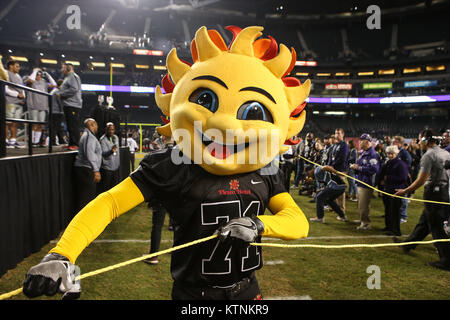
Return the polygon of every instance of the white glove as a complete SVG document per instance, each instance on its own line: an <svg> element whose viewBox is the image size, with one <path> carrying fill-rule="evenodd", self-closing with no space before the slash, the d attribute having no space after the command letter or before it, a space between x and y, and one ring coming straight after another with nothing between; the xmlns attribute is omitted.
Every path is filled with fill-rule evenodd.
<svg viewBox="0 0 450 320"><path fill-rule="evenodd" d="M43 258L40 263L30 268L23 283L23 292L27 297L32 298L42 295L53 296L58 292L63 293L62 299L65 300L76 299L80 297L81 291L80 281L75 279L80 273L78 266L74 265L65 257L56 253L50 253Z"/></svg>

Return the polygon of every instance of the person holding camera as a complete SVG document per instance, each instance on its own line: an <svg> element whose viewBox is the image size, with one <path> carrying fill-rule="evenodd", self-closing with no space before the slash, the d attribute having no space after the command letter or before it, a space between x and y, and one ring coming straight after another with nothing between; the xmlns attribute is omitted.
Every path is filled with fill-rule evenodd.
<svg viewBox="0 0 450 320"><path fill-rule="evenodd" d="M49 111L48 96L30 92L27 96L28 115L30 120L45 122ZM55 81L45 69L34 68L32 74L25 78L25 83L32 88L41 91L46 92L57 85ZM44 145L41 140L43 125L41 124L32 124L32 145L35 147Z"/></svg>
<svg viewBox="0 0 450 320"><path fill-rule="evenodd" d="M450 173L446 165L450 159L450 153L439 147L440 136L438 138L432 130L428 129L421 132L420 145L421 149L425 152L420 162L420 170L418 176L414 182L405 189L398 189L395 195L402 196L412 193L424 184L424 200L449 203L449 181ZM433 239L449 239L448 230L449 206L444 204L425 202L424 209L418 223L413 231L404 242L421 241L431 232ZM440 259L434 262L429 262L429 266L445 270L450 271L450 243L444 242L442 243L435 243ZM408 245L402 247L404 252L407 253L418 245ZM399 239L395 238L394 241L401 242Z"/></svg>
<svg viewBox="0 0 450 320"><path fill-rule="evenodd" d="M119 183L120 179L119 169L120 165L120 151L118 147L119 145L119 139L115 132L115 128L114 123L110 122L106 124L105 133L100 139L100 143L102 151L102 157L103 159L101 167L101 173L102 179L99 185L99 193L107 191Z"/></svg>

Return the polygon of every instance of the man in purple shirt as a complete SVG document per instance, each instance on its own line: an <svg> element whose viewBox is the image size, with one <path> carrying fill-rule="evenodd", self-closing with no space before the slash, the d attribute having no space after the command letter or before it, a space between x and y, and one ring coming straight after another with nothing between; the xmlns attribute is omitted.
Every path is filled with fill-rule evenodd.
<svg viewBox="0 0 450 320"><path fill-rule="evenodd" d="M370 201L374 190L368 186L374 186L376 175L380 167L380 160L378 155L371 145L372 137L368 134L363 134L360 138L360 142L359 142L362 152L356 163L351 165L349 168L355 170L356 178L362 182L357 181L358 195L358 211L360 215L360 226L357 227L357 230L366 230L371 228L369 215L370 209Z"/></svg>

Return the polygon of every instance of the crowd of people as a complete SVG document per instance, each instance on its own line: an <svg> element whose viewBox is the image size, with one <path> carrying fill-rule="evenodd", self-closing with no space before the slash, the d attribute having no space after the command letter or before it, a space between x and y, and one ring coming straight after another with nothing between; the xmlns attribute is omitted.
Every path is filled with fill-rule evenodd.
<svg viewBox="0 0 450 320"><path fill-rule="evenodd" d="M20 76L21 67L19 61L9 60L6 64L6 69L1 74L1 79L15 84L32 88L52 95L52 117L50 125L56 134L52 142L48 141L48 135L44 133L44 123L48 120L49 110L49 99L44 95L33 92L28 92L18 87L10 86L5 86L6 118L31 120L38 122L32 124L32 131L31 142L33 147L46 146L49 142L54 145L67 144L67 149L76 151L80 135L79 124L82 105L81 82L80 78L74 71L73 65L69 63L63 63L60 71L64 78L56 81L44 68L34 68L30 75ZM18 131L18 122L8 121L6 125L6 148L25 148L17 139ZM5 69L0 62L0 69Z"/></svg>
<svg viewBox="0 0 450 320"><path fill-rule="evenodd" d="M376 139L367 134L360 135L357 144L354 139L345 139L345 129L337 128L333 134L327 135L322 139L314 137L313 132L308 132L304 139L298 136L299 143L290 147L280 158L280 166L285 173L285 188L298 189L299 195L309 195L316 204L316 217L310 218L311 222L325 223L325 210L330 209L337 214L336 219L343 222L349 222L346 213L345 200L356 201L359 219L352 221L358 224L357 230L371 230L370 204L373 197L381 196L384 207L385 227L382 231L387 235L394 236L395 241L400 242L398 237L402 235L400 225L407 221L408 202L418 188L424 184L424 199L448 203L449 193L450 129L438 135L432 130L427 129L420 133L418 139L406 140L403 136L386 137ZM449 207L445 205L435 205L431 202L425 204L425 209L416 228L406 241L421 241L430 233L436 238L448 238ZM450 244L437 245L441 260L432 265L446 270L450 269ZM409 251L415 246L405 246L402 250ZM290 183L293 171L294 177L292 186Z"/></svg>

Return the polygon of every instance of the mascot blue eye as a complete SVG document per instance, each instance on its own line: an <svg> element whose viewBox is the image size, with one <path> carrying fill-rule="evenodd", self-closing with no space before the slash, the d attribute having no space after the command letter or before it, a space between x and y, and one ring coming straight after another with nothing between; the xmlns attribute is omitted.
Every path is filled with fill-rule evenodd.
<svg viewBox="0 0 450 320"><path fill-rule="evenodd" d="M251 101L244 103L239 109L237 114L237 118L243 120L258 120L265 121L273 123L273 119L271 114L264 105L256 101Z"/></svg>
<svg viewBox="0 0 450 320"><path fill-rule="evenodd" d="M189 98L189 101L195 103L204 107L213 113L217 111L218 105L218 100L217 96L212 90L205 88L199 88L193 92Z"/></svg>

